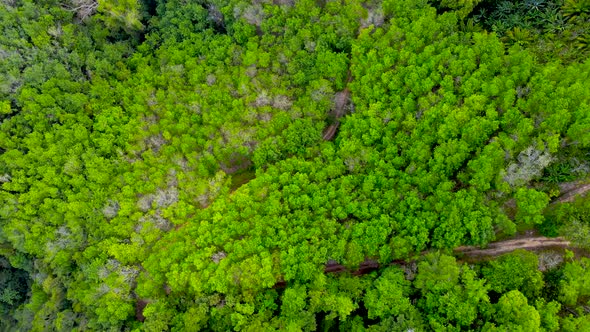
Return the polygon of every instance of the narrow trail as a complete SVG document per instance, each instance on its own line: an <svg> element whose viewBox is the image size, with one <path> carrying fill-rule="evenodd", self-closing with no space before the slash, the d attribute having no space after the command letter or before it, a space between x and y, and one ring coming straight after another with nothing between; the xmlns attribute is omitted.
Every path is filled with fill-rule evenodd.
<svg viewBox="0 0 590 332"><path fill-rule="evenodd" d="M555 250L561 250L566 249L571 250L583 256L588 256L589 253L576 247L573 247L569 241L562 237L551 238L540 236L536 231L529 231L523 234L519 234L509 239L489 243L485 249L478 246L461 246L454 249L453 254L461 260L472 262L476 262L485 260L521 249L532 251ZM404 266L412 263L412 261L402 260L396 260L386 264L382 264L375 260L371 259L367 259L360 263L357 269L353 270L343 265L336 262L330 262L325 265L324 273L340 273L349 272L353 275L363 275L387 266L397 265L398 266ZM590 191L590 183L580 182L566 183L562 189L564 193L553 201L551 204L563 203L572 201L579 195L583 195ZM422 256L432 251L424 251L417 256Z"/></svg>
<svg viewBox="0 0 590 332"><path fill-rule="evenodd" d="M484 249L477 246L462 246L454 249L453 254L462 260L467 260L472 262L477 261L484 260L514 251L518 249L523 249L531 251L563 249L573 249L570 242L561 237L553 238L549 238L532 234L522 235L517 238L490 243L488 247ZM404 266L412 263L405 260L396 260L386 264L381 264L375 260L368 259L358 265L358 269L352 270L343 265L333 262L326 264L324 271L326 273L338 273L349 272L353 275L363 275L387 266ZM425 251L419 254L422 256L432 251Z"/></svg>
<svg viewBox="0 0 590 332"><path fill-rule="evenodd" d="M338 92L334 95L334 108L330 111L329 115L334 118L334 123L328 126L324 130L322 139L327 141L332 140L335 136L337 132L338 128L340 124L340 118L347 114L352 104L351 97L351 92L348 85L353 79L350 70L349 70L347 75L347 86L342 90Z"/></svg>
<svg viewBox="0 0 590 332"><path fill-rule="evenodd" d="M585 195L590 189L590 183L587 183L580 181L577 182L561 184L561 190L565 192L550 204L553 204L571 202L578 196Z"/></svg>
<svg viewBox="0 0 590 332"><path fill-rule="evenodd" d="M496 256L511 252L518 249L534 250L538 250L552 248L569 248L571 244L570 242L561 237L553 238L549 238L541 236L531 235L533 236L527 236L490 243L488 247L484 249L476 246L462 246L454 249L455 254L460 254L473 257L488 256Z"/></svg>

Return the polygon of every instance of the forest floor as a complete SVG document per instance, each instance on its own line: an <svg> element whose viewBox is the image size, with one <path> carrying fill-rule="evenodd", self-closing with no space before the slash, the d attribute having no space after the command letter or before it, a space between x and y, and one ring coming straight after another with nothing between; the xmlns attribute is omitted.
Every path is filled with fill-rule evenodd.
<svg viewBox="0 0 590 332"><path fill-rule="evenodd" d="M344 116L350 112L354 109L351 98L351 92L348 86L343 89L343 90L336 93L333 99L334 103L334 107L329 113L328 119L332 119L332 122L334 122L324 129L324 132L322 138L327 141L332 140L335 136L337 131L340 124L340 118ZM347 85L353 80L350 69L347 74Z"/></svg>

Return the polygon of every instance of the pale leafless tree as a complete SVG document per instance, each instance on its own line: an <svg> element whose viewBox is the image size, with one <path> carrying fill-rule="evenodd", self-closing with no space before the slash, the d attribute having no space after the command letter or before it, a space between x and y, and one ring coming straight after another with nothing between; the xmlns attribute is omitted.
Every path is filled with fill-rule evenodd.
<svg viewBox="0 0 590 332"><path fill-rule="evenodd" d="M219 251L211 256L212 261L217 264L228 255L225 252L221 251Z"/></svg>
<svg viewBox="0 0 590 332"><path fill-rule="evenodd" d="M518 186L526 184L533 179L542 175L542 171L551 163L553 159L549 152L537 150L533 147L529 147L520 153L517 158L517 162L511 163L506 170L506 176L503 178L512 186Z"/></svg>
<svg viewBox="0 0 590 332"><path fill-rule="evenodd" d="M104 216L108 219L111 219L115 217L120 209L120 206L118 202L110 200L107 205L104 206L102 211Z"/></svg>
<svg viewBox="0 0 590 332"><path fill-rule="evenodd" d="M278 95L273 98L272 105L275 108L282 110L286 110L290 109L292 105L292 101L287 96L283 95Z"/></svg>
<svg viewBox="0 0 590 332"><path fill-rule="evenodd" d="M224 26L224 17L222 13L217 6L213 4L208 4L207 9L209 13L209 18L214 22L220 26Z"/></svg>
<svg viewBox="0 0 590 332"><path fill-rule="evenodd" d="M71 11L75 12L78 17L83 20L93 15L96 11L98 7L98 1L94 0L70 0L64 7Z"/></svg>

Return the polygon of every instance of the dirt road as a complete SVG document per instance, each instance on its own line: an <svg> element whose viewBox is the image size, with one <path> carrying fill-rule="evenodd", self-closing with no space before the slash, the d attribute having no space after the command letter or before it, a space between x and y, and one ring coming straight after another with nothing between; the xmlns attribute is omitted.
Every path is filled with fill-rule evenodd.
<svg viewBox="0 0 590 332"><path fill-rule="evenodd" d="M560 186L564 193L551 204L560 203L571 202L578 196L583 195L590 190L590 183L575 182L573 183L567 183Z"/></svg>
<svg viewBox="0 0 590 332"><path fill-rule="evenodd" d="M474 246L462 246L454 249L454 253L461 254L468 256L496 256L511 252L517 249L536 250L555 248L569 248L570 242L561 237L553 238L549 238L541 236L535 236L523 237L490 243L488 247L484 249Z"/></svg>
<svg viewBox="0 0 590 332"><path fill-rule="evenodd" d="M490 243L488 247L483 249L477 246L462 246L454 249L454 254L462 260L475 261L486 260L492 257L508 253L518 249L522 249L536 251L552 249L571 249L576 250L570 246L570 242L561 237L553 238L548 238L532 233L517 236L517 238ZM325 273L335 273L350 272L354 275L360 275L369 273L383 267L393 265L405 265L409 263L403 260L398 260L385 264L381 264L376 261L371 259L367 259L359 265L358 269L352 271L343 265L333 262L326 264ZM422 256L430 251L424 251L421 254Z"/></svg>

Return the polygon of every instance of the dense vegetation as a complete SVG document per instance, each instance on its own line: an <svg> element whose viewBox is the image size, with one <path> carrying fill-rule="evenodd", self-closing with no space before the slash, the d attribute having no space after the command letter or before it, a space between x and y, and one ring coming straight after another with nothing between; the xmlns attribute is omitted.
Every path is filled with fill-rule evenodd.
<svg viewBox="0 0 590 332"><path fill-rule="evenodd" d="M1 0L0 13L0 330L67 331L275 331L364 331L590 331L590 259L584 257L590 247L590 198L551 204L565 182L584 181L590 169L590 2L586 0L479 1L371 0L312 1L178 0ZM516 252L467 264L452 251L463 244L479 246L535 228L547 236L567 236L576 252ZM366 262L380 263L368 273L353 273ZM333 265L345 266L345 272L327 273Z"/></svg>

